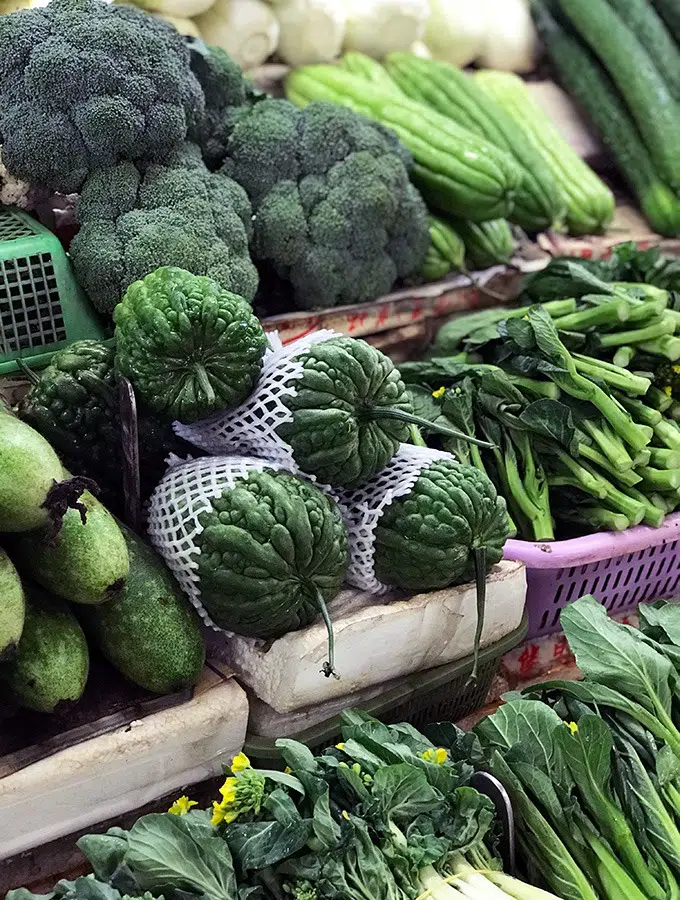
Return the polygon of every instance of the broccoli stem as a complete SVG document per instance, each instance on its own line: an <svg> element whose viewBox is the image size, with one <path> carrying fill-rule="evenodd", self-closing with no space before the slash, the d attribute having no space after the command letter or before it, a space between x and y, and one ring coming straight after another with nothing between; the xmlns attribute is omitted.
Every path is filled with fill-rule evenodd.
<svg viewBox="0 0 680 900"><path fill-rule="evenodd" d="M677 490L680 486L680 469L660 469L644 466L637 470L645 483L658 490L662 491Z"/></svg>
<svg viewBox="0 0 680 900"><path fill-rule="evenodd" d="M624 368L627 368L633 361L635 354L635 348L628 346L623 346L618 348L613 358L614 365Z"/></svg>
<svg viewBox="0 0 680 900"><path fill-rule="evenodd" d="M578 449L578 453L604 470L611 476L615 478L618 482L627 487L632 487L641 482L642 478L632 469L624 472L614 467L606 457L598 450L590 445L580 443Z"/></svg>
<svg viewBox="0 0 680 900"><path fill-rule="evenodd" d="M674 400L668 409L668 411L671 419L677 422L680 421L680 403Z"/></svg>
<svg viewBox="0 0 680 900"><path fill-rule="evenodd" d="M537 472L530 448L524 459L526 472L523 480L520 474L516 454L510 437L508 436L504 456L504 467L508 484L512 495L522 513L530 522L535 540L554 540L554 533L549 504L549 495L547 489L547 483L542 468Z"/></svg>
<svg viewBox="0 0 680 900"><path fill-rule="evenodd" d="M573 476L569 480L573 482L570 486L574 486L599 499L603 500L615 510L622 513L634 524L639 524L644 517L646 509L645 505L617 488L606 478L591 467L587 462L577 463L566 454L562 453L557 457ZM562 486L569 483L562 477ZM549 483L557 485L557 480Z"/></svg>
<svg viewBox="0 0 680 900"><path fill-rule="evenodd" d="M643 520L644 524L653 527L660 527L665 518L666 510L665 503L663 508L659 507L650 496L648 496L636 488L629 488L628 492L632 498L643 504L645 508L645 514Z"/></svg>
<svg viewBox="0 0 680 900"><path fill-rule="evenodd" d="M674 422L668 419L664 419L656 425L653 430L657 441L667 448L674 449L680 449L680 431Z"/></svg>
<svg viewBox="0 0 680 900"><path fill-rule="evenodd" d="M598 422L588 419L583 422L582 427L595 442L614 468L619 469L624 472L633 468L634 462L623 443L615 432L603 421Z"/></svg>
<svg viewBox="0 0 680 900"><path fill-rule="evenodd" d="M652 407L662 413L669 409L672 406L673 402L672 396L668 395L654 385L652 385L645 396L645 402L648 406Z"/></svg>
<svg viewBox="0 0 680 900"><path fill-rule="evenodd" d="M491 449L493 445L464 433L430 421L425 418L396 408L384 407L372 407L363 412L362 417L368 420L390 419L403 422L409 425L414 425L432 432L481 447Z"/></svg>
<svg viewBox="0 0 680 900"><path fill-rule="evenodd" d="M639 349L651 354L664 357L670 361L674 362L680 359L680 337L668 334L653 340L645 341L638 345Z"/></svg>
<svg viewBox="0 0 680 900"><path fill-rule="evenodd" d="M616 393L615 396L621 404L632 416L634 420L638 423L652 428L660 422L662 418L661 412L657 409L653 408L646 403L636 398L632 398L620 393ZM649 393L644 400L648 399Z"/></svg>
<svg viewBox="0 0 680 900"><path fill-rule="evenodd" d="M649 389L651 384L650 380L633 374L626 369L607 362L577 353L572 353L577 371L584 375L604 381L609 385L628 394L639 395L645 395Z"/></svg>
<svg viewBox="0 0 680 900"><path fill-rule="evenodd" d="M600 340L600 346L604 348L616 347L629 344L643 344L674 333L676 328L675 321L670 317L663 316L640 329L601 335Z"/></svg>
<svg viewBox="0 0 680 900"><path fill-rule="evenodd" d="M628 320L631 314L631 307L629 303L616 299L607 298L607 302L582 309L568 315L554 318L554 326L560 330L571 331L585 331L596 326L609 325L615 325Z"/></svg>
<svg viewBox="0 0 680 900"><path fill-rule="evenodd" d="M585 524L597 530L623 531L629 528L631 523L622 513L617 513L605 507L584 505L572 509L560 508L558 515L560 519L581 524Z"/></svg>
<svg viewBox="0 0 680 900"><path fill-rule="evenodd" d="M643 300L635 303L631 311L629 319L629 323L639 325L649 321L666 315L668 301L666 299L658 298L653 300Z"/></svg>
<svg viewBox="0 0 680 900"><path fill-rule="evenodd" d="M558 460L570 475L572 481L572 485L590 494L598 499L605 499L606 493L603 487L601 479L593 474L591 469L586 469L582 464L575 460L564 451L558 450L556 456Z"/></svg>
<svg viewBox="0 0 680 900"><path fill-rule="evenodd" d="M650 462L653 467L657 469L680 469L680 449L658 448L650 448Z"/></svg>
<svg viewBox="0 0 680 900"><path fill-rule="evenodd" d="M554 382L548 381L542 381L509 373L505 373L511 383L525 393L552 400L558 400L561 394L560 388Z"/></svg>

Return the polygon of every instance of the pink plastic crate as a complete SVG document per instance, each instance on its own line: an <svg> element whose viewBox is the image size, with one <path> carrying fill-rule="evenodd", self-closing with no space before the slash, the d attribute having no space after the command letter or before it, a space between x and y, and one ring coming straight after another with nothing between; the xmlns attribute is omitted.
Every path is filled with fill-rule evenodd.
<svg viewBox="0 0 680 900"><path fill-rule="evenodd" d="M680 587L680 512L667 517L660 529L638 526L623 532L604 532L564 541L540 543L512 540L506 543L504 554L506 559L523 561L527 568L527 608L529 620L528 639L560 631L559 616L565 605L585 594L593 594L612 612L623 612L643 602L672 597Z"/></svg>

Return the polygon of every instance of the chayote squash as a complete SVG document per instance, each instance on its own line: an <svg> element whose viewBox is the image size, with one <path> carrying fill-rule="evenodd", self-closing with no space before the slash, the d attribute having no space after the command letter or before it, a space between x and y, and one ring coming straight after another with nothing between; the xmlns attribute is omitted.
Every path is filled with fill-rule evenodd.
<svg viewBox="0 0 680 900"><path fill-rule="evenodd" d="M162 267L131 285L114 311L116 345L116 366L121 373L129 378L139 395L150 408L170 418L185 422L192 422L240 404L251 392L259 375L267 341L263 329L249 304L241 297L225 290L210 278L195 275L175 267Z"/></svg>
<svg viewBox="0 0 680 900"><path fill-rule="evenodd" d="M409 424L424 426L430 430L486 447L490 445L424 419L414 414L410 398L398 371L389 358L366 342L346 337L334 337L313 346L300 356L304 374L294 382L295 390L282 400L293 413L293 420L280 425L276 433L292 447L294 460L303 472L316 476L321 483L344 488L356 487L386 466L402 442L409 440Z"/></svg>
<svg viewBox="0 0 680 900"><path fill-rule="evenodd" d="M442 459L422 471L409 493L393 501L379 519L375 534L374 555L374 570L377 578L383 583L410 591L434 590L475 580L477 585L477 603L478 621L475 642L475 656L483 628L486 579L487 571L502 558L504 544L510 535L510 526L505 500L498 495L491 479L474 467Z"/></svg>
<svg viewBox="0 0 680 900"><path fill-rule="evenodd" d="M326 604L336 596L345 577L348 563L348 539L344 523L335 502L310 483L290 474L265 470L251 473L212 501L212 509L199 515L202 530L195 540L200 550L198 568L202 603L218 626L242 635L265 639L274 638L309 625L321 612L329 632L329 661L324 667L324 674L333 674L333 634Z"/></svg>

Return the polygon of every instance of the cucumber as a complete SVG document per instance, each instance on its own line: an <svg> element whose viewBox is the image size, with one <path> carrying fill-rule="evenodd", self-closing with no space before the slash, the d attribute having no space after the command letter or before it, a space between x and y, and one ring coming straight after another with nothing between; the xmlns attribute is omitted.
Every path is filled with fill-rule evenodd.
<svg viewBox="0 0 680 900"><path fill-rule="evenodd" d="M345 106L389 128L396 133L413 158L412 179L431 207L475 221L479 221L506 216L511 210L523 175L512 157L438 113L410 99L397 97L392 91L370 85L362 78L337 66L305 66L293 72L286 78L286 91L288 98L301 107L318 100Z"/></svg>
<svg viewBox="0 0 680 900"><path fill-rule="evenodd" d="M680 102L680 49L660 16L647 0L609 0L610 5L619 15L626 26L631 29L654 62L674 99Z"/></svg>
<svg viewBox="0 0 680 900"><path fill-rule="evenodd" d="M449 224L438 218L430 215L429 220L430 246L420 272L423 279L427 281L436 281L442 279L451 271L460 271L464 269L465 257L465 246L461 238Z"/></svg>
<svg viewBox="0 0 680 900"><path fill-rule="evenodd" d="M657 11L665 22L669 30L677 42L680 44L680 6L676 0L651 0Z"/></svg>
<svg viewBox="0 0 680 900"><path fill-rule="evenodd" d="M606 0L560 0L560 8L574 28L599 58L623 97L662 179L674 190L680 190L680 110L651 56L644 48L635 33L625 25L621 18Z"/></svg>
<svg viewBox="0 0 680 900"><path fill-rule="evenodd" d="M654 231L665 236L680 234L680 198L659 178L649 153L642 140L635 124L611 79L591 52L564 28L549 12L546 4L538 3L533 8L534 19L540 36L550 56L563 86L579 102L610 152L620 171L636 196L643 212Z"/></svg>
<svg viewBox="0 0 680 900"><path fill-rule="evenodd" d="M98 607L81 607L79 614L87 634L106 659L132 682L156 694L168 694L195 685L200 676L206 659L198 615L165 564L143 541L121 525L129 555L130 567L125 585L117 597L109 602Z"/></svg>
<svg viewBox="0 0 680 900"><path fill-rule="evenodd" d="M515 249L515 243L510 226L506 220L499 219L480 223L473 223L462 220L452 222L453 226L462 239L465 246L467 260L471 268L479 270L498 264L506 263L511 259Z"/></svg>
<svg viewBox="0 0 680 900"><path fill-rule="evenodd" d="M550 228L558 224L566 212L566 207L553 175L538 152L522 130L494 99L484 92L470 75L440 61L424 59L408 53L391 53L386 59L385 64L388 74L402 91L413 100L422 103L505 151L513 157L522 171L522 184L517 193L511 219L528 231L534 232Z"/></svg>
<svg viewBox="0 0 680 900"><path fill-rule="evenodd" d="M475 80L482 89L497 101L523 131L549 167L558 185L567 208L566 223L568 231L574 235L602 233L613 220L615 209L615 200L612 192L567 143L549 118L534 100L522 79L511 73L484 70L475 74Z"/></svg>
<svg viewBox="0 0 680 900"><path fill-rule="evenodd" d="M79 700L85 688L89 671L89 653L85 637L78 622L65 603L49 596L30 584L26 589L26 615L22 637L12 658L0 668L0 680L12 699L21 706L40 712L52 712L62 702Z"/></svg>
<svg viewBox="0 0 680 900"><path fill-rule="evenodd" d="M123 587L129 571L129 559L125 540L114 518L94 496L86 492L82 499L87 514L84 524L78 511L70 510L65 514L60 532L55 536L46 528L18 536L11 548L12 556L20 571L57 596L74 603L98 604L114 598Z"/></svg>
<svg viewBox="0 0 680 900"><path fill-rule="evenodd" d="M66 508L79 508L78 501L85 488L94 484L86 478L65 478L65 472L57 455L48 442L29 425L4 410L0 403L0 532L23 532L49 525L58 528Z"/></svg>
<svg viewBox="0 0 680 900"><path fill-rule="evenodd" d="M14 650L19 641L23 630L25 614L25 597L23 587L15 568L6 553L0 548L0 661L7 659Z"/></svg>

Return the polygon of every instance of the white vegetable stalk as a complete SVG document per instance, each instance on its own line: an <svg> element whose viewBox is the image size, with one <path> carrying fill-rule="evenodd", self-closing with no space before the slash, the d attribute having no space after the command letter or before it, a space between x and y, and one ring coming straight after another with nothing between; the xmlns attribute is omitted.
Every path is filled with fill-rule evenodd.
<svg viewBox="0 0 680 900"><path fill-rule="evenodd" d="M283 0L274 4L280 32L278 50L278 54L285 63L294 67L310 64L327 63L335 59L341 52L345 30L346 16L341 0Z"/></svg>
<svg viewBox="0 0 680 900"><path fill-rule="evenodd" d="M541 889L528 885L500 872L489 872L486 877L500 888L506 895L517 900L556 900L555 895Z"/></svg>
<svg viewBox="0 0 680 900"><path fill-rule="evenodd" d="M425 27L424 41L434 58L446 61L457 67L463 67L477 59L483 50L487 20L484 0L430 0L431 11Z"/></svg>
<svg viewBox="0 0 680 900"><path fill-rule="evenodd" d="M242 68L247 70L261 65L276 49L279 37L279 24L273 10L262 0L218 0L204 14L198 17L197 25L205 42L219 47L229 53Z"/></svg>
<svg viewBox="0 0 680 900"><path fill-rule="evenodd" d="M165 16L175 17L184 19L193 18L203 13L211 7L215 0L134 0L134 5L148 12L159 13Z"/></svg>
<svg viewBox="0 0 680 900"><path fill-rule="evenodd" d="M180 34L197 38L201 37L199 29L195 22L189 18L185 18L156 13L150 14L155 18L163 20L173 25Z"/></svg>
<svg viewBox="0 0 680 900"><path fill-rule="evenodd" d="M410 50L413 44L422 38L430 10L429 0L346 0L347 20L344 44L345 50L361 52L376 59L381 59L390 52Z"/></svg>
<svg viewBox="0 0 680 900"><path fill-rule="evenodd" d="M481 64L487 68L520 73L532 72L535 66L537 50L537 35L528 6L527 0L483 0L481 6L485 8L486 27L480 59Z"/></svg>

